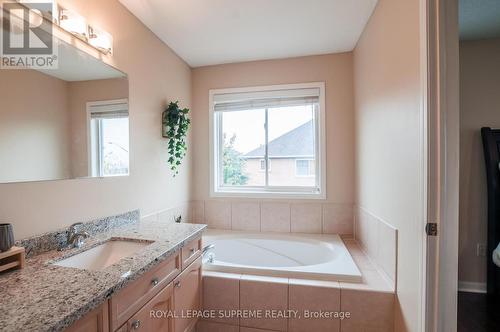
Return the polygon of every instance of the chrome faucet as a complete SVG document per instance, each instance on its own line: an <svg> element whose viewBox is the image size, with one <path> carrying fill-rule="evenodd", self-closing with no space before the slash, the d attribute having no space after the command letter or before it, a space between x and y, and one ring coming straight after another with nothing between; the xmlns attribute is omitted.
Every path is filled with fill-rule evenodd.
<svg viewBox="0 0 500 332"><path fill-rule="evenodd" d="M203 249L202 255L203 254L204 254L208 252L210 250L215 249L215 245L214 244L210 244L206 246Z"/></svg>
<svg viewBox="0 0 500 332"><path fill-rule="evenodd" d="M78 230L79 226L83 226L83 223L79 222L71 225L68 230L67 235L67 245L73 248L78 248L82 247L84 243L84 239L89 237L89 234L86 232L82 232Z"/></svg>
<svg viewBox="0 0 500 332"><path fill-rule="evenodd" d="M215 259L215 255L211 250L215 249L215 245L214 244L210 244L206 246L205 246L202 251L202 262L205 263L213 263Z"/></svg>

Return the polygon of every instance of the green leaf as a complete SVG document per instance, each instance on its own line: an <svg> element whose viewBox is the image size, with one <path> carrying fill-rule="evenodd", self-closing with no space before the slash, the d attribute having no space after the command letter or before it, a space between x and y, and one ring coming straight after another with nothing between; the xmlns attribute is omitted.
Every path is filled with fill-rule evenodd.
<svg viewBox="0 0 500 332"><path fill-rule="evenodd" d="M189 108L179 108L179 101L169 103L166 109L162 114L162 125L166 127L166 132L169 139L167 146L167 150L169 155L168 162L172 171L176 174L178 174L178 167L181 163L183 158L186 154L187 147L186 138L191 120L188 118Z"/></svg>

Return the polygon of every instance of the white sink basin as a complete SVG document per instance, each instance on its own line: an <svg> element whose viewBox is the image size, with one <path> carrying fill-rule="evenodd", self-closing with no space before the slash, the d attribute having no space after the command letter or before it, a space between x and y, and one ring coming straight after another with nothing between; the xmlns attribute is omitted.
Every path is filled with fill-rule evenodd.
<svg viewBox="0 0 500 332"><path fill-rule="evenodd" d="M95 247L75 255L54 263L56 265L60 266L91 270L101 270L117 262L121 259L132 255L141 249L151 244L151 242L141 242L126 240L110 240Z"/></svg>

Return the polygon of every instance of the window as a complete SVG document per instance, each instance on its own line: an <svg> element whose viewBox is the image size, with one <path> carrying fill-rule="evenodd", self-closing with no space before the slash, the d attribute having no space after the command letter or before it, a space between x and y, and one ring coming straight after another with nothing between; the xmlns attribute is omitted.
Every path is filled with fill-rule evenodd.
<svg viewBox="0 0 500 332"><path fill-rule="evenodd" d="M258 169L262 172L265 172L266 170L266 161L265 159L261 159L260 162L260 169ZM267 170L270 172L271 170L271 160L268 160Z"/></svg>
<svg viewBox="0 0 500 332"><path fill-rule="evenodd" d="M314 164L314 160L310 160L299 159L295 160L295 175L299 177L309 177L314 176L315 170Z"/></svg>
<svg viewBox="0 0 500 332"><path fill-rule="evenodd" d="M210 124L211 144L211 196L229 196L310 197L325 198L324 105L324 83L309 83L289 85L239 89L210 90L211 120Z"/></svg>
<svg viewBox="0 0 500 332"><path fill-rule="evenodd" d="M89 147L89 173L93 176L98 176L102 177L128 175L129 173L129 130L128 105L126 101L122 100L115 101L93 102L87 103Z"/></svg>

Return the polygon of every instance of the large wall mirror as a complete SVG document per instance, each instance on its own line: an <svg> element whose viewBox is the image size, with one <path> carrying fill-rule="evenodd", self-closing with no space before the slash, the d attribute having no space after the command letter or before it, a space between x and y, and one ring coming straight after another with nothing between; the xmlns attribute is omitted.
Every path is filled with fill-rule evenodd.
<svg viewBox="0 0 500 332"><path fill-rule="evenodd" d="M49 70L15 69L0 69L0 183L4 183L93 177L124 176L129 174L129 139L128 80L126 75L96 58L64 42L58 41L58 68Z"/></svg>

